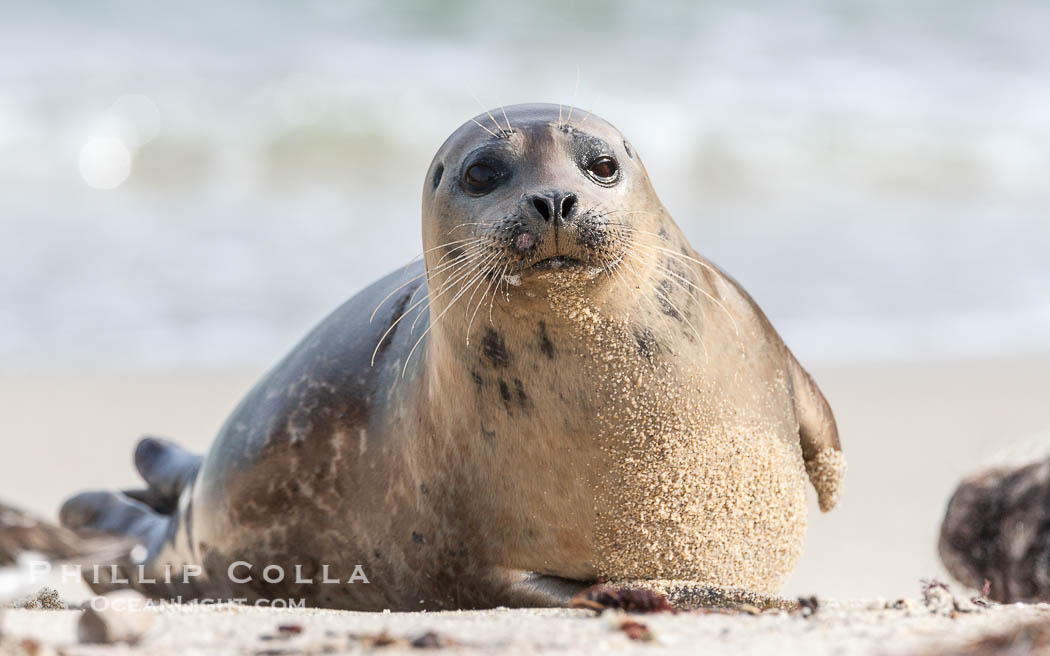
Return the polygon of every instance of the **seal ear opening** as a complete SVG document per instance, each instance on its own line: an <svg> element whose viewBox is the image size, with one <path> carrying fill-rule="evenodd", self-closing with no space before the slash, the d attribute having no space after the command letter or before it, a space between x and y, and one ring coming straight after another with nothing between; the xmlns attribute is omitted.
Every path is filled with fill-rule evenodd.
<svg viewBox="0 0 1050 656"><path fill-rule="evenodd" d="M434 171L432 179L432 185L435 190L438 186L443 176L444 168L445 168L443 163L438 163Z"/></svg>

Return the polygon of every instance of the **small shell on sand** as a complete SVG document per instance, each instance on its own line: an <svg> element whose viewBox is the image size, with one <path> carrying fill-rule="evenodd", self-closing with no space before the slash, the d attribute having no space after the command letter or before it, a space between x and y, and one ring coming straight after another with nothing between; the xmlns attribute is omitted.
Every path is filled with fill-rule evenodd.
<svg viewBox="0 0 1050 656"><path fill-rule="evenodd" d="M12 604L11 607L16 608L36 610L61 610L67 608L66 604L62 601L57 591L52 588L44 587L39 590L31 596L24 598Z"/></svg>

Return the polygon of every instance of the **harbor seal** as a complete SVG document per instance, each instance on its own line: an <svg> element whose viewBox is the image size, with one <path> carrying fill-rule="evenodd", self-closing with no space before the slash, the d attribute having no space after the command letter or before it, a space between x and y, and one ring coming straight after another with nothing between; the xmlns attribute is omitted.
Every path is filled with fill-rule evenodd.
<svg viewBox="0 0 1050 656"><path fill-rule="evenodd" d="M1050 487L1050 458L1044 455L1029 462L1000 463L985 468L963 479L952 494L940 528L938 551L942 562L949 573L966 586L979 590L990 599L1004 603L1038 603L1050 598Z"/></svg>
<svg viewBox="0 0 1050 656"><path fill-rule="evenodd" d="M423 258L362 290L320 324L255 386L233 412L202 459L164 440L146 438L134 456L147 490L83 493L66 502L60 514L65 526L138 537L149 553L137 573L129 562L95 588L131 585L154 596L305 599L311 606L397 610L560 605L594 581L685 581L773 594L800 556L806 522L806 476L825 511L836 505L845 467L834 418L823 396L751 298L736 282L694 251L655 193L638 153L617 129L597 116L553 105L519 105L476 116L454 132L441 147L426 174L422 198Z"/></svg>

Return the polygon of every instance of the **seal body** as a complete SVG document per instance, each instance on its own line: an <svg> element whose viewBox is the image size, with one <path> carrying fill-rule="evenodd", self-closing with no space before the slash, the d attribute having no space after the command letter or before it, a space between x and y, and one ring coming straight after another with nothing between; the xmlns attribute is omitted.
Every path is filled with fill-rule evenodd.
<svg viewBox="0 0 1050 656"><path fill-rule="evenodd" d="M813 482L823 510L836 504L844 468L834 420L822 395L743 288L693 249L657 198L635 150L615 128L596 117L551 105L524 105L472 119L447 139L432 163L423 190L424 261L391 274L355 296L318 326L250 392L229 418L203 460L158 439L141 442L135 458L149 488L127 493L87 492L66 503L61 516L66 525L137 536L148 546L146 573L176 568L173 580L132 584L151 594L257 599L296 598L325 607L402 610L562 604L577 590L597 580L679 580L765 592L776 592L800 555L806 524L806 480ZM188 582L177 573L201 570Z"/></svg>

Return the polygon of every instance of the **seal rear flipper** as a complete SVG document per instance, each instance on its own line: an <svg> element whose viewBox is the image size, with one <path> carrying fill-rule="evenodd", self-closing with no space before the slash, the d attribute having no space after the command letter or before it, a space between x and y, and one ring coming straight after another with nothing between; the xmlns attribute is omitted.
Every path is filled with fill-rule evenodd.
<svg viewBox="0 0 1050 656"><path fill-rule="evenodd" d="M134 455L135 467L149 487L144 491L131 491L128 495L145 503L157 511L167 514L174 512L182 492L195 478L203 460L202 456L195 454L164 438L145 436L137 443Z"/></svg>
<svg viewBox="0 0 1050 656"><path fill-rule="evenodd" d="M170 515L174 513L177 508L178 498L173 499L163 496L152 488L142 488L138 489L126 489L119 492L129 499L139 502L146 505L155 512L164 515Z"/></svg>
<svg viewBox="0 0 1050 656"><path fill-rule="evenodd" d="M824 512L831 510L839 500L847 463L842 452L834 416L828 403L812 378L789 352L788 365L793 393L801 447L807 475L816 491L820 508Z"/></svg>
<svg viewBox="0 0 1050 656"><path fill-rule="evenodd" d="M61 525L81 535L104 535L120 538L126 538L141 546L132 550L130 555L106 562L82 563L82 573L89 586L98 593L129 587L141 589L134 576L138 563L146 560L161 549L174 523L171 517L156 513L150 507L123 494L105 491L91 491L78 494L64 503L59 514Z"/></svg>

